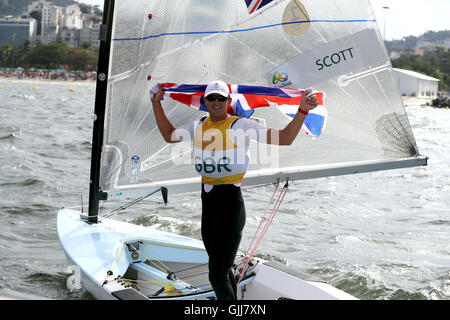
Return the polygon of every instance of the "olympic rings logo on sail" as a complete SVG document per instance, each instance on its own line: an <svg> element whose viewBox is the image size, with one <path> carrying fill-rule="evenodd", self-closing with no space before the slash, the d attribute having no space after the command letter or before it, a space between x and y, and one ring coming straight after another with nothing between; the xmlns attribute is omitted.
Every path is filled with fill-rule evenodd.
<svg viewBox="0 0 450 320"><path fill-rule="evenodd" d="M278 87L285 87L291 84L291 81L288 80L288 74L286 73L275 72L273 75L272 79L272 83Z"/></svg>
<svg viewBox="0 0 450 320"><path fill-rule="evenodd" d="M273 84L277 84L279 82L284 82L288 80L288 75L285 73L283 73L275 72L273 76L272 81Z"/></svg>

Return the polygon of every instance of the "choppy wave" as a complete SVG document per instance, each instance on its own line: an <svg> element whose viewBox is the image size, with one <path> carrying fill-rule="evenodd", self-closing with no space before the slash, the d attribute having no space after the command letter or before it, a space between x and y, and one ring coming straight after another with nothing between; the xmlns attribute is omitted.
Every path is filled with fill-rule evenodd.
<svg viewBox="0 0 450 320"><path fill-rule="evenodd" d="M157 229L164 231L178 234L190 237L199 238L200 232L200 226L199 222L193 222L185 220L182 220L178 218L166 217L155 214L151 214L135 218L128 222L135 224L146 226L150 226Z"/></svg>

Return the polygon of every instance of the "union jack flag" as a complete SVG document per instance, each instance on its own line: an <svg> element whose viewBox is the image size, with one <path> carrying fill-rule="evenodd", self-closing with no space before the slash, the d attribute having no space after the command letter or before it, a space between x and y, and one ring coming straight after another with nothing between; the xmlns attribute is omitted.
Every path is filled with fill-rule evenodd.
<svg viewBox="0 0 450 320"><path fill-rule="evenodd" d="M227 111L231 115L248 118L254 113L253 109L261 107L276 107L283 114L290 119L294 117L301 102L301 95L306 90L291 88L279 88L228 84L232 101ZM199 85L168 83L161 83L165 92L164 96L199 110L208 112L207 106L204 102L204 95L207 85ZM310 111L305 120L302 129L308 134L312 136L319 136L323 131L326 122L327 114L327 109L323 106L325 96L324 92L317 91L312 93L317 97L319 104L317 107ZM156 91L151 91L152 94L157 92L157 88Z"/></svg>
<svg viewBox="0 0 450 320"><path fill-rule="evenodd" d="M245 0L248 10L250 14L264 6L273 1L274 0Z"/></svg>

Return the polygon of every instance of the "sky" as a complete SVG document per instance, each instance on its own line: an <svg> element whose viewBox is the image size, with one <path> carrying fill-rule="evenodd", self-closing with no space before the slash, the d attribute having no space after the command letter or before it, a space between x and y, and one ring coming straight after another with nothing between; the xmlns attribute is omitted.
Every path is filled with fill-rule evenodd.
<svg viewBox="0 0 450 320"><path fill-rule="evenodd" d="M370 0L381 34L384 34L384 21L386 15L386 40L398 40L411 35L418 36L428 31L433 31L450 30L450 0ZM387 10L383 9L384 6L390 7Z"/></svg>
<svg viewBox="0 0 450 320"><path fill-rule="evenodd" d="M433 31L450 30L450 0L370 0L381 34L385 34L387 40L398 40L411 35L418 36L428 31ZM104 0L79 0L79 2L95 5L99 5L103 9ZM386 30L384 30L384 23L386 19ZM390 9L383 9L386 5Z"/></svg>

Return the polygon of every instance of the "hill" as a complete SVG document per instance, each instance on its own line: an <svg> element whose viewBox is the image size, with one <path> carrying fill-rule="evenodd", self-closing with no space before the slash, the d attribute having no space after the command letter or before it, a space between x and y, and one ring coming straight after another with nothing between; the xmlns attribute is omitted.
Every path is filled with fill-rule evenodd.
<svg viewBox="0 0 450 320"><path fill-rule="evenodd" d="M450 90L450 29L443 31L429 31L418 37L410 36L404 38L400 40L388 41L384 42L390 55L394 51L401 54L392 59L392 65L397 68L412 70L439 79L439 87L444 90Z"/></svg>
<svg viewBox="0 0 450 320"><path fill-rule="evenodd" d="M419 42L424 43L428 43L437 46L442 43L449 39L450 39L450 30L445 30L443 31L429 31L418 37L414 36L409 36L399 40L385 41L388 52L397 51L413 50L418 46Z"/></svg>

